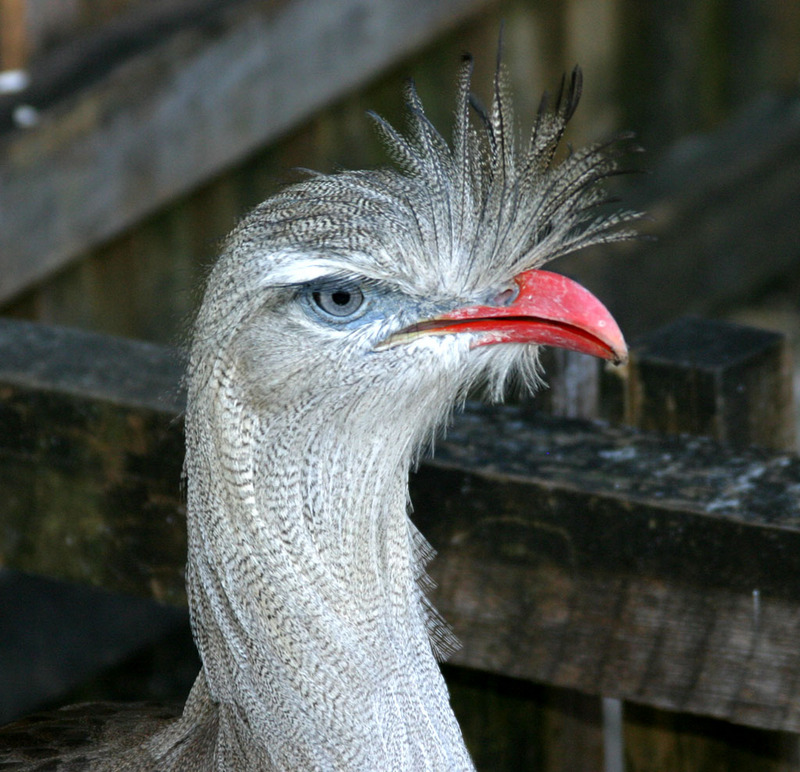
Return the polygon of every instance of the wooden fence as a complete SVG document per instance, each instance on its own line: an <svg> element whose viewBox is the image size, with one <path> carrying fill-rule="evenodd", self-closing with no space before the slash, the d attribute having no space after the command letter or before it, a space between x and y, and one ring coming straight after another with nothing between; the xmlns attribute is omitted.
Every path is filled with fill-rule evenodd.
<svg viewBox="0 0 800 772"><path fill-rule="evenodd" d="M480 769L556 772L680 772L800 770L798 677L800 469L795 455L786 344L774 334L693 319L660 327L685 313L726 313L761 287L797 283L800 248L800 112L793 85L800 65L800 13L792 2L699 2L404 0L159 0L0 0L0 70L23 67L32 78L26 91L0 97L0 303L5 314L166 342L176 340L194 304L193 289L235 218L270 192L291 166L369 165L380 158L361 114L372 107L401 125L398 92L403 77L413 72L434 121L446 129L457 57L466 48L478 55L477 89L488 83L500 19L506 21L506 51L521 114L532 113L540 91L578 60L587 72L587 92L571 136L579 142L634 127L651 151L718 122L769 86L786 92L757 100L734 120L643 163L655 172L626 191L625 201L651 212L656 240L566 261L559 266L596 290L637 343L630 368L609 373L584 359L554 353L548 367L552 389L529 404L497 409L471 405L411 484L417 520L438 547L436 602L465 644L446 670L457 710ZM182 454L180 362L172 350L141 342L8 320L0 322L0 565L181 606L185 541L179 479Z"/></svg>
<svg viewBox="0 0 800 772"><path fill-rule="evenodd" d="M791 423L784 341L780 335L732 325L689 320L638 342L624 377L586 367L582 386L624 417L668 430L707 430L728 442L531 412L530 405L490 408L471 404L412 481L416 521L440 552L432 567L437 605L454 625L463 644L449 670L455 700L480 769L601 770L603 749L601 696L635 702L623 733L628 770L796 769L794 734L800 730L800 459L785 450ZM21 322L0 322L0 564L182 605L185 534L180 482L182 451L180 364L173 351L147 344ZM747 740L720 742L721 727L747 727ZM678 711L680 720L646 712L651 709ZM679 750L690 732L694 750Z"/></svg>

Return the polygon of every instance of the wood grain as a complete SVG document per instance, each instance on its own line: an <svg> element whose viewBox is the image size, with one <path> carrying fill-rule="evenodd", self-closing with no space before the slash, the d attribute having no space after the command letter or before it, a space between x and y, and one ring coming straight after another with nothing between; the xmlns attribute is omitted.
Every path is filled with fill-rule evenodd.
<svg viewBox="0 0 800 772"><path fill-rule="evenodd" d="M78 254L106 240L284 132L338 96L346 93L486 4L484 0L385 0L379 4L362 0L286 0L274 3L252 0L224 3L196 0L202 7L213 6L193 23L180 24L147 47L135 46L134 55L117 62L99 79L42 108L41 121L35 129L0 134L0 302L58 270ZM96 49L83 64L90 74L99 68Z"/></svg>
<svg viewBox="0 0 800 772"><path fill-rule="evenodd" d="M800 458L759 448L734 449L708 439L664 436L582 421L526 415L525 407L490 408L470 405L411 482L416 521L441 553L430 569L439 586L435 599L465 644L453 662L497 673L770 728L799 730L800 615ZM8 321L0 323L0 502L0 559L3 565L88 582L177 603L183 602L184 534L180 482L183 443L176 380L179 366L168 349Z"/></svg>

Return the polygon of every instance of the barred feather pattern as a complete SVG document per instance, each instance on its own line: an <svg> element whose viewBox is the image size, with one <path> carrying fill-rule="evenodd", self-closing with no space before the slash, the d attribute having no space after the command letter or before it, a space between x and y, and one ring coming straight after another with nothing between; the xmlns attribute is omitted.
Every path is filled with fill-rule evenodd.
<svg viewBox="0 0 800 772"><path fill-rule="evenodd" d="M408 518L408 470L472 387L484 383L495 398L515 372L532 389L539 383L536 345L471 346L465 335L425 336L407 344L378 351L377 344L411 324L468 304L485 302L509 287L515 275L584 246L628 238L634 213L598 214L603 180L618 171L613 146L599 145L573 152L556 164L556 150L581 93L580 70L566 80L552 106L544 99L527 141L518 139L504 72L499 64L488 110L471 95L472 60L466 58L459 77L453 139L449 144L428 120L413 84L406 89L409 128L401 133L378 116L372 118L398 168L311 175L260 205L234 230L210 276L194 330L188 377L186 478L189 546L187 582L194 634L204 665L180 718L154 734L122 763L110 746L90 768L101 770L204 770L465 772L473 768L436 661L456 646L450 630L428 602L425 568L433 552ZM310 309L309 294L328 281L362 288L370 310L353 323L322 319Z"/></svg>
<svg viewBox="0 0 800 772"><path fill-rule="evenodd" d="M402 133L376 115L372 118L398 168L310 176L262 204L236 229L212 274L194 335L187 419L190 555L188 579L196 636L204 664L197 689L213 703L219 727L214 759L218 769L472 770L436 661L455 647L452 633L427 600L425 566L432 551L408 518L407 471L470 388L483 381L497 398L514 372L533 388L539 383L536 346L495 346L475 351L459 336L426 339L377 353L374 345L410 323L497 295L519 272L588 245L627 238L630 214L597 215L595 206L605 198L599 183L617 171L615 154L601 145L573 152L555 164L556 150L580 96L581 74L576 68L551 107L544 100L526 144L518 140L504 73L499 65L491 105L484 111L470 93L472 62L466 58L460 74L453 141L449 144L429 121L413 84L406 89L408 128ZM297 304L304 287L334 278L354 282L373 295L381 311L353 326L331 330L312 325Z"/></svg>
<svg viewBox="0 0 800 772"><path fill-rule="evenodd" d="M469 112L476 103L470 92L472 61L468 57L460 74L453 144L449 144L428 119L412 82L407 87L408 130L403 134L376 114L371 114L388 152L400 169L348 171L333 175L315 175L267 201L250 216L239 236L269 228L271 242L285 250L325 256L347 255L344 270L398 286L411 295L452 299L507 280L514 275L590 245L629 239L633 231L623 226L639 216L632 211L598 215L595 208L606 199L601 182L619 172L615 141L585 147L554 163L557 148L580 97L583 76L577 67L562 88L551 110L545 97L524 148L519 140L502 65L498 69L490 112L478 107L481 123L475 128Z"/></svg>

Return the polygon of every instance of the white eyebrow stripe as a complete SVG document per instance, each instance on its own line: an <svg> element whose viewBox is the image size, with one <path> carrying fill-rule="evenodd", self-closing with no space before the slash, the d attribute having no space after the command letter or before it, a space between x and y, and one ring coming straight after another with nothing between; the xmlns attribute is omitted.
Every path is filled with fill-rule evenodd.
<svg viewBox="0 0 800 772"><path fill-rule="evenodd" d="M310 257L307 261L301 260L295 260L291 263L276 266L270 268L267 278L270 284L300 284L320 279L332 275L352 272L352 266L348 266L344 263L332 260L322 260Z"/></svg>

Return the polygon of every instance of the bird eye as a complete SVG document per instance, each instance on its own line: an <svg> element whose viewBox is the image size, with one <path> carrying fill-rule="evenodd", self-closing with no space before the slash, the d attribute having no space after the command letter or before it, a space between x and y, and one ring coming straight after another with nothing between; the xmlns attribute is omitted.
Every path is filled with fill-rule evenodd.
<svg viewBox="0 0 800 772"><path fill-rule="evenodd" d="M311 294L314 304L327 315L339 318L344 318L352 316L363 306L364 296L361 290L355 286L343 286L326 289L315 289Z"/></svg>

